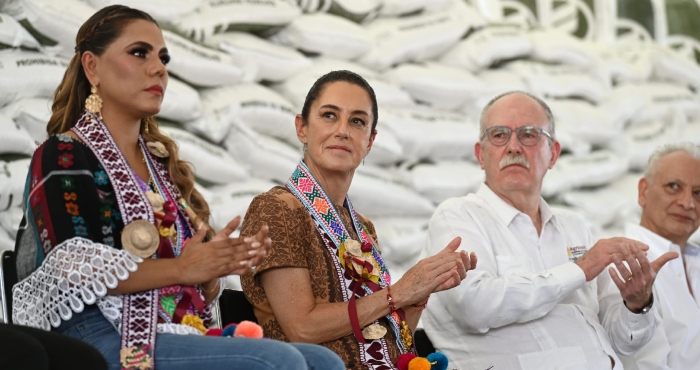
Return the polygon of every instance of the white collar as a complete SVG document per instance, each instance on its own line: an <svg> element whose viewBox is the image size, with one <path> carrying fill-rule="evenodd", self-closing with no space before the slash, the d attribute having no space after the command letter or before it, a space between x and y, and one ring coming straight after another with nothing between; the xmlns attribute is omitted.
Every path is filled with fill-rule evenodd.
<svg viewBox="0 0 700 370"><path fill-rule="evenodd" d="M499 218L508 227L517 215L522 214L529 218L529 216L508 203L491 189L486 183L482 183L476 194L492 207ZM540 197L539 209L541 214L542 222L542 226L554 219L554 215L548 204Z"/></svg>
<svg viewBox="0 0 700 370"><path fill-rule="evenodd" d="M655 258L669 251L680 251L680 246L644 227L638 224L629 223L625 225L625 235L633 239L640 241L648 245L650 254Z"/></svg>

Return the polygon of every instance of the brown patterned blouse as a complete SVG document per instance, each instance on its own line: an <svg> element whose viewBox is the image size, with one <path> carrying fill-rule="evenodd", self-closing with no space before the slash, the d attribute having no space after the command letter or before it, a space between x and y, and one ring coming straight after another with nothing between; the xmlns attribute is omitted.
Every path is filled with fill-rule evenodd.
<svg viewBox="0 0 700 370"><path fill-rule="evenodd" d="M333 257L326 248L320 235L315 228L312 217L304 206L287 188L278 186L256 197L248 209L242 228L241 236L254 235L265 221L269 227L269 235L273 241L270 253L257 268L254 276L242 277L242 286L246 296L253 305L258 321L263 328L266 336L279 340L288 341L280 326L270 305L265 292L260 282L259 275L269 269L286 267L307 268L311 276L312 290L317 303L343 302L341 290L342 286L334 270ZM359 344L352 333L343 337L321 344L336 352L344 361L348 369L367 369L360 363ZM386 340L393 363L401 353L396 343L396 338L386 318L382 318L379 323L387 328ZM335 206L352 239L358 240L349 212L345 207ZM376 240L376 233L372 223L360 215L359 219L371 236Z"/></svg>

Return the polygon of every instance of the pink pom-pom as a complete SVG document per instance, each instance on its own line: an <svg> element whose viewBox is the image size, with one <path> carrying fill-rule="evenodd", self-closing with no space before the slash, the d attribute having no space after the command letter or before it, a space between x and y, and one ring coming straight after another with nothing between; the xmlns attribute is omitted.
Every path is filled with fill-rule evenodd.
<svg viewBox="0 0 700 370"><path fill-rule="evenodd" d="M416 355L412 353L408 352L403 354L399 356L396 363L397 365L398 370L408 370L408 366L409 362L415 358L416 358Z"/></svg>
<svg viewBox="0 0 700 370"><path fill-rule="evenodd" d="M221 336L223 331L223 329L217 328L212 328L208 329L205 335L210 336Z"/></svg>
<svg viewBox="0 0 700 370"><path fill-rule="evenodd" d="M263 338L263 330L261 326L256 323L250 321L244 320L238 324L234 333L234 337L259 338Z"/></svg>

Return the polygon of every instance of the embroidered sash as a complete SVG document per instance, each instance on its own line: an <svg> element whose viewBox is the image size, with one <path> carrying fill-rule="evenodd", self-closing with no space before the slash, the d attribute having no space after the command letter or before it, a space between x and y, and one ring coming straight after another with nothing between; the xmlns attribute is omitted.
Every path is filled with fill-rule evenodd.
<svg viewBox="0 0 700 370"><path fill-rule="evenodd" d="M374 285L375 290L383 289L391 284L390 277L387 268L372 239L359 221L350 199L346 195L346 202L356 232L362 243L370 243L372 247L372 253L380 268L378 284L361 284L361 289L356 289L356 282L344 269L338 255L338 248L350 235L337 211L325 192L315 179L302 160L286 184L287 188L301 201L313 218L315 225L323 240L326 247L333 258L336 274L344 288L342 292L343 300L347 302L355 295L361 297L375 292L370 286ZM381 338L376 340L367 340L363 343L359 341L361 362L370 369L375 370L395 369L385 339ZM387 315L386 317L397 339L396 342L402 353L407 351L401 340L399 315ZM374 324L378 324L378 320L374 320Z"/></svg>
<svg viewBox="0 0 700 370"><path fill-rule="evenodd" d="M96 115L86 111L72 130L95 154L112 183L125 226L134 220L145 219L155 225L155 214L147 197L140 187L135 175L104 124ZM121 353L122 369L155 369L154 355L159 305L159 288L148 291L123 295L123 302L121 332ZM165 198L177 204L176 200L180 198L180 193L169 177L167 170L160 161L154 159L149 151L144 150L144 155L159 192ZM185 229L192 235L191 222L182 212L178 212L178 245L183 245ZM193 291L187 291L181 301L192 302L206 317L205 308L192 296L200 294L192 287L186 287ZM141 146L145 149L145 143L139 138Z"/></svg>

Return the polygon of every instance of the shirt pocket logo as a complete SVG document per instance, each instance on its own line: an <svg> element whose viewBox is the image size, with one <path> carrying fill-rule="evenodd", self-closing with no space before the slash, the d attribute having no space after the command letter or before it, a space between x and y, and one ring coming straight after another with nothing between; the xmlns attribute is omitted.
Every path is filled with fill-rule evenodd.
<svg viewBox="0 0 700 370"><path fill-rule="evenodd" d="M570 262L574 262L584 254L587 252L587 248L584 246L575 246L573 247L567 247L567 254Z"/></svg>

